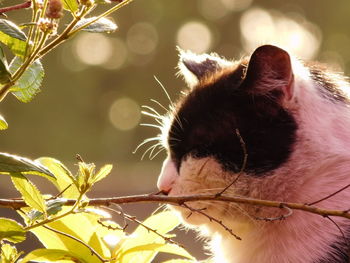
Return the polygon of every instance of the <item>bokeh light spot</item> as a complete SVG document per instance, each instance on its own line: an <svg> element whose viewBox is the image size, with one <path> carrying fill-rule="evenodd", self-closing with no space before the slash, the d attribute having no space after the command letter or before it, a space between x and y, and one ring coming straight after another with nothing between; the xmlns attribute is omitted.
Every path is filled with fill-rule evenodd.
<svg viewBox="0 0 350 263"><path fill-rule="evenodd" d="M111 56L113 52L113 46L111 40L106 36L101 34L87 33L82 33L76 39L74 47L74 51L79 60L85 64L90 65L101 65L108 61Z"/></svg>
<svg viewBox="0 0 350 263"><path fill-rule="evenodd" d="M126 98L122 98L118 99L111 105L109 113L109 118L114 127L120 130L126 131L135 128L135 126L137 126L139 122L141 117L141 113L139 105L133 100L125 97Z"/></svg>
<svg viewBox="0 0 350 263"><path fill-rule="evenodd" d="M318 53L321 41L321 35L320 31L316 26L302 18L296 19L293 17L285 15L276 11L270 12L260 8L251 8L244 12L240 20L240 24L243 46L249 53L261 44L273 44L281 47L303 59L313 59Z"/></svg>
<svg viewBox="0 0 350 263"><path fill-rule="evenodd" d="M185 24L178 30L177 37L177 42L180 47L185 50L190 50L197 53L202 53L207 52L210 48L212 44L212 34L209 28L204 24L200 22L192 21Z"/></svg>
<svg viewBox="0 0 350 263"><path fill-rule="evenodd" d="M148 23L137 23L130 28L127 34L127 40L126 40L128 48L133 52L137 54L144 55L150 54L150 53L154 51L157 46L158 42L158 34L155 28L152 24Z"/></svg>
<svg viewBox="0 0 350 263"><path fill-rule="evenodd" d="M122 68L127 60L128 55L128 51L126 45L124 41L118 38L114 38L110 40L112 41L111 42L114 50L109 58L102 66L107 69L114 70Z"/></svg>

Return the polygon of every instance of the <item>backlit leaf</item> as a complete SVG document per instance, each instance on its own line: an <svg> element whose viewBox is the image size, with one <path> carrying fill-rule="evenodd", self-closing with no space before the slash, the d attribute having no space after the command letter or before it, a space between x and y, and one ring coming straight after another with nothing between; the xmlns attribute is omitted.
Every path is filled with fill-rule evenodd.
<svg viewBox="0 0 350 263"><path fill-rule="evenodd" d="M108 164L109 165L104 165L94 176L92 180L92 183L95 183L101 180L107 176L111 171L113 167L112 165Z"/></svg>
<svg viewBox="0 0 350 263"><path fill-rule="evenodd" d="M22 259L21 263L25 263L30 261L41 262L52 262L64 260L70 260L74 262L79 262L83 263L88 261L86 261L80 257L78 253L75 253L71 251L67 251L58 249L37 249L29 253Z"/></svg>
<svg viewBox="0 0 350 263"><path fill-rule="evenodd" d="M0 130L4 130L8 128L8 124L4 118L2 118L4 117L0 115Z"/></svg>
<svg viewBox="0 0 350 263"><path fill-rule="evenodd" d="M0 240L4 239L15 243L24 241L26 232L24 231L22 226L20 224L13 220L5 218L0 218Z"/></svg>
<svg viewBox="0 0 350 263"><path fill-rule="evenodd" d="M78 5L78 1L76 0L62 0L63 5L64 9L68 10L72 12L76 12L77 11L79 6Z"/></svg>
<svg viewBox="0 0 350 263"><path fill-rule="evenodd" d="M1 244L0 245L1 249L0 254L0 262L3 263L13 263L17 262L17 260L22 253L18 253L17 248L7 243L3 243Z"/></svg>
<svg viewBox="0 0 350 263"><path fill-rule="evenodd" d="M11 80L11 75L8 69L8 67L5 55L1 47L0 48L0 84L3 84L9 82L10 78Z"/></svg>
<svg viewBox="0 0 350 263"><path fill-rule="evenodd" d="M40 88L42 81L44 77L44 70L41 62L37 59L31 64L15 84L10 90L14 94L17 99L23 102L27 102L31 101L36 94L40 92ZM12 74L21 66L23 62L21 58L15 57L12 61L9 69Z"/></svg>
<svg viewBox="0 0 350 263"><path fill-rule="evenodd" d="M33 183L32 183L25 177L22 174L18 173L12 173L11 176L12 181L17 190L21 193L23 199L27 205L43 213L45 213L46 209L46 206L45 201L43 197L40 192Z"/></svg>
<svg viewBox="0 0 350 263"><path fill-rule="evenodd" d="M56 179L57 180L52 180L53 183L61 193L65 188L67 190L63 192L62 196L69 199L74 199L78 198L80 194L78 189L76 185L74 183L74 178L70 171L66 168L66 166L59 161L53 158L45 157L44 157L37 159L36 162L39 163L49 169L51 173L55 175Z"/></svg>
<svg viewBox="0 0 350 263"><path fill-rule="evenodd" d="M46 177L48 176L54 178L56 177L47 169L39 163L33 161L26 158L8 154L6 153L0 153L0 174L20 173L31 174L35 174L40 175Z"/></svg>
<svg viewBox="0 0 350 263"><path fill-rule="evenodd" d="M116 24L110 20L106 18L102 17L95 22L83 28L82 30L95 33L109 33L113 32L118 28ZM86 18L79 21L74 28L75 29L82 27L88 23L89 23L97 18L95 17L89 17L91 18Z"/></svg>
<svg viewBox="0 0 350 263"><path fill-rule="evenodd" d="M23 56L25 52L26 48L26 42L27 38L26 36L20 29L17 25L10 21L5 19L0 19L0 42L1 42L10 48L11 51L15 54L19 56Z"/></svg>

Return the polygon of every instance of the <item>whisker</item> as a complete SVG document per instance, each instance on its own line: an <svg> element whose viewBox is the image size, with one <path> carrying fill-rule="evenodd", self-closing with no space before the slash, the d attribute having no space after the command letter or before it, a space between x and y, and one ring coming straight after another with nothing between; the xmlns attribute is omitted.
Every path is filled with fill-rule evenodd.
<svg viewBox="0 0 350 263"><path fill-rule="evenodd" d="M142 114L152 117L156 119L163 119L163 117L162 116L158 116L149 112L145 111L141 111Z"/></svg>
<svg viewBox="0 0 350 263"><path fill-rule="evenodd" d="M152 150L156 147L157 147L157 144L153 145L146 150L141 157L141 160L143 160L143 159L148 152Z"/></svg>
<svg viewBox="0 0 350 263"><path fill-rule="evenodd" d="M149 100L155 103L162 108L167 112L170 110L168 109L159 102L158 101L154 99L151 99Z"/></svg>
<svg viewBox="0 0 350 263"><path fill-rule="evenodd" d="M159 141L160 139L158 136L156 137L154 137L146 139L138 145L134 151L133 152L134 155L140 147L148 143L148 142L155 141Z"/></svg>
<svg viewBox="0 0 350 263"><path fill-rule="evenodd" d="M151 127L156 128L162 130L162 126L154 124L145 123L141 123L140 126Z"/></svg>
<svg viewBox="0 0 350 263"><path fill-rule="evenodd" d="M155 79L159 85L160 85L168 99L170 103L170 105L174 105L169 95L164 86L155 75L154 77Z"/></svg>
<svg viewBox="0 0 350 263"><path fill-rule="evenodd" d="M164 150L166 149L164 147L160 147L162 148L152 156L151 155L150 160L152 160L160 153Z"/></svg>
<svg viewBox="0 0 350 263"><path fill-rule="evenodd" d="M155 109L151 107L146 105L142 105L141 107L147 109L151 111L155 114L160 117L162 117Z"/></svg>

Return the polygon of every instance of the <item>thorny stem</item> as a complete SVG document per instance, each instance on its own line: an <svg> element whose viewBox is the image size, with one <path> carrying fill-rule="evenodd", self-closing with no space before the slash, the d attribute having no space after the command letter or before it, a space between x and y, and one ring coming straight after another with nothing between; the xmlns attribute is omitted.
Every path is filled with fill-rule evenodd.
<svg viewBox="0 0 350 263"><path fill-rule="evenodd" d="M3 14L7 12L21 9L29 8L31 5L31 0L29 0L23 3L12 6L1 8L0 9L0 14Z"/></svg>
<svg viewBox="0 0 350 263"><path fill-rule="evenodd" d="M286 208L286 207L295 210L299 210L323 216L333 216L342 217L350 219L350 214L348 211L327 209L300 203L285 202L266 200L237 196L228 196L224 195L218 196L214 194L201 194L181 196L173 196L153 195L146 194L142 195L124 196L118 197L89 199L89 205L94 206L108 206L112 204L141 203L163 203L177 205L181 205L186 202L201 201L207 200L237 203L267 207ZM0 199L0 207L16 209L27 206L23 200ZM75 204L77 200L67 200L64 205L71 206Z"/></svg>
<svg viewBox="0 0 350 263"><path fill-rule="evenodd" d="M65 236L78 242L88 248L91 252L93 254L102 262L107 262L111 260L107 259L104 259L99 253L86 243L83 241L73 236L55 229L48 226L42 226L45 228L49 230L59 234Z"/></svg>

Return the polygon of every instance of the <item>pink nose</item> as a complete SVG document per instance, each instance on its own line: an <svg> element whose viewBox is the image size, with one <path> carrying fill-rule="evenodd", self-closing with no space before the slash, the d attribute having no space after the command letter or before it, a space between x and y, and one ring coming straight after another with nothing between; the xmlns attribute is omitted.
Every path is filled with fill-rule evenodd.
<svg viewBox="0 0 350 263"><path fill-rule="evenodd" d="M157 186L159 190L164 191L162 192L168 193L170 192L178 176L178 175L174 162L168 157L163 163L162 169L159 177L158 178Z"/></svg>

